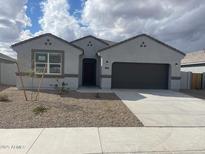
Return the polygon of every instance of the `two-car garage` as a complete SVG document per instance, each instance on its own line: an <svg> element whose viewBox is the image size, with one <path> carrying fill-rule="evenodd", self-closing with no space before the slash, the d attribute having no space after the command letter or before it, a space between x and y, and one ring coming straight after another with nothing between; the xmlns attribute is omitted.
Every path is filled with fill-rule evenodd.
<svg viewBox="0 0 205 154"><path fill-rule="evenodd" d="M181 68L180 61L184 57L184 53L146 34L142 34L129 39L123 41L98 51L98 55L101 59L101 88L126 89L171 89L176 90L180 89L180 82L181 78L180 69Z"/></svg>
<svg viewBox="0 0 205 154"><path fill-rule="evenodd" d="M130 63L118 62L114 62L112 66L112 88L116 88L121 89L119 88L128 89L168 89L169 66L168 64L161 64L141 63Z"/></svg>

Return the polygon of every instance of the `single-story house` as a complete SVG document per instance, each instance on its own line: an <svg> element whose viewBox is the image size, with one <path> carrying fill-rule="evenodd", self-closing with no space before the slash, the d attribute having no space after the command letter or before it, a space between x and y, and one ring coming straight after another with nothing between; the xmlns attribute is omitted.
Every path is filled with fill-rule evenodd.
<svg viewBox="0 0 205 154"><path fill-rule="evenodd" d="M146 34L142 34L117 43L115 42L105 40L92 36L88 36L69 42L52 34L48 33L15 44L10 47L17 52L17 59L20 69L20 73L17 73L17 87L21 89L21 85L19 81L19 76L23 77L24 84L26 88L31 88L31 83L34 88L38 86L39 80L37 79L32 82L28 76L26 75L29 70L33 70L38 75L45 74L42 85L42 88L51 88L53 83L56 83L56 78L60 82L67 83L70 88L75 89L84 86L95 86L108 89L112 88L137 89L180 89L180 78L181 59L183 59L185 55L184 53Z"/></svg>
<svg viewBox="0 0 205 154"><path fill-rule="evenodd" d="M0 84L7 85L16 85L16 72L17 68L16 67L16 60L12 58L1 53L0 54Z"/></svg>
<svg viewBox="0 0 205 154"><path fill-rule="evenodd" d="M200 73L205 73L205 50L203 50L201 51L192 52L187 54L186 55L182 60L181 63L182 67L181 65L181 71L185 72Z"/></svg>

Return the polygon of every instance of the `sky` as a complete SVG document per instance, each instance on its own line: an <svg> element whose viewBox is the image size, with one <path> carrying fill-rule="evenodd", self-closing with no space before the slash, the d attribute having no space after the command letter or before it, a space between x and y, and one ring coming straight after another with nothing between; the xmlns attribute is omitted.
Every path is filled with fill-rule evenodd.
<svg viewBox="0 0 205 154"><path fill-rule="evenodd" d="M52 33L69 41L88 35L93 35L105 39L117 42L139 34L145 33L154 37L184 52L190 52L205 49L205 0L132 0L5 0L0 0L0 52L16 58L16 53L9 47L14 43L45 33Z"/></svg>

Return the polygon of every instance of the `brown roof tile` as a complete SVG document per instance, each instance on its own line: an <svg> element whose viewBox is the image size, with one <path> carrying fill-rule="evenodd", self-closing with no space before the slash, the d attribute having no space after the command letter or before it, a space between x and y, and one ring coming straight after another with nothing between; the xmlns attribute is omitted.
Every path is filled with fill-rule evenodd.
<svg viewBox="0 0 205 154"><path fill-rule="evenodd" d="M181 60L182 65L189 64L201 63L205 63L205 50L201 50L203 51L200 51L188 53L186 55L182 61Z"/></svg>

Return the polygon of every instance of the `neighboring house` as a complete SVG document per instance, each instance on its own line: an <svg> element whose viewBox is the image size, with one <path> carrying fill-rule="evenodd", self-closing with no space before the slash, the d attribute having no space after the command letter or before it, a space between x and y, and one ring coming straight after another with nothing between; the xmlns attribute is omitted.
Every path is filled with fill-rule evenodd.
<svg viewBox="0 0 205 154"><path fill-rule="evenodd" d="M46 66L46 74L42 84L42 88L51 88L52 84L56 83L56 78L58 78L60 82L68 83L70 88L75 89L84 86L97 86L103 88L107 88L146 89L180 89L180 69L181 65L180 63L185 54L182 52L152 37L145 34L139 35L118 43L113 42L97 38L93 36L87 36L71 42L68 42L58 37L51 34L44 34L12 45L13 50L17 51L17 58L21 71L18 75L23 76L24 83L26 88L31 88L32 82L26 74L29 70L34 69L36 74L41 74ZM35 88L38 86L39 80L35 79L33 82ZM19 77L17 77L17 87L21 88L19 81Z"/></svg>
<svg viewBox="0 0 205 154"><path fill-rule="evenodd" d="M16 85L16 72L17 68L16 67L16 60L12 58L1 53L0 54L0 84L7 85Z"/></svg>
<svg viewBox="0 0 205 154"><path fill-rule="evenodd" d="M205 50L201 50L203 51L192 52L187 54L186 55L182 61L181 60L182 66L181 71L185 72L200 73L205 73Z"/></svg>

